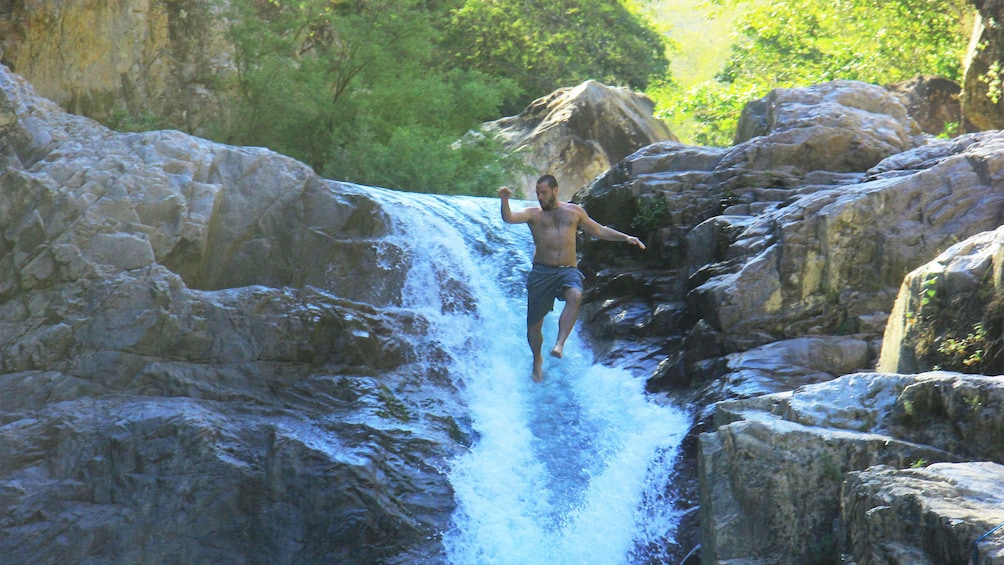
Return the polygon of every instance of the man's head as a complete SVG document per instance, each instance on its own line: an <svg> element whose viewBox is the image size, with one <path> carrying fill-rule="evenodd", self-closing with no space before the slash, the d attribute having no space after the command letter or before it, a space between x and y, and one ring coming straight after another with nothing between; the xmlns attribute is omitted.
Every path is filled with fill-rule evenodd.
<svg viewBox="0 0 1004 565"><path fill-rule="evenodd" d="M539 204L543 210L550 210L558 207L558 187L557 182L554 176L548 174L540 177L537 182L536 187L536 193Z"/></svg>

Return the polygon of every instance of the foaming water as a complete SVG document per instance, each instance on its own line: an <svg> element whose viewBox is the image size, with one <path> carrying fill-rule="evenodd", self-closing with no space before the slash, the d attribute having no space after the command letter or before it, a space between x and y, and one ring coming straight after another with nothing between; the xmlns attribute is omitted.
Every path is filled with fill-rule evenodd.
<svg viewBox="0 0 1004 565"><path fill-rule="evenodd" d="M406 288L406 307L421 311L432 323L435 338L456 360L451 374L464 393L478 439L468 452L451 462L449 476L457 503L453 528L443 536L448 558L454 565L547 563L603 565L654 561L637 551L671 534L678 517L663 497L670 474L668 465L687 428L687 416L679 410L650 402L644 391L644 381L623 370L592 364L593 356L575 330L567 343L563 360L546 356L542 385L531 382L531 358L525 339L525 275L531 262L532 245L526 225L507 226L500 220L497 200L373 191L394 219L400 244L410 247L413 263ZM444 295L443 280L459 280L473 292L473 309L444 308L451 298ZM545 353L555 338L560 301L544 325Z"/></svg>

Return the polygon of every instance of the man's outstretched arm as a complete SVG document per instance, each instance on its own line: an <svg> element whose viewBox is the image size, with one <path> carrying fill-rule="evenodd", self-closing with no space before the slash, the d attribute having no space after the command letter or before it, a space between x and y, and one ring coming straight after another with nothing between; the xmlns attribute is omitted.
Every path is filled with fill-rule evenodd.
<svg viewBox="0 0 1004 565"><path fill-rule="evenodd" d="M621 232L612 228L600 224L587 215L585 211L581 209L580 227L588 234L598 239L610 241L621 241L629 244L638 246L643 251L646 247L642 241L636 237Z"/></svg>

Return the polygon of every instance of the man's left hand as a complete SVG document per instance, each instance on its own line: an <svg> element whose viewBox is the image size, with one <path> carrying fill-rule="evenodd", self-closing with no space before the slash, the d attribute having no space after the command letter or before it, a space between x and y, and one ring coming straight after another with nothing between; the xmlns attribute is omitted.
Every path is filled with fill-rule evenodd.
<svg viewBox="0 0 1004 565"><path fill-rule="evenodd" d="M632 236L628 236L626 243L637 246L643 250L647 248L642 241L636 237Z"/></svg>

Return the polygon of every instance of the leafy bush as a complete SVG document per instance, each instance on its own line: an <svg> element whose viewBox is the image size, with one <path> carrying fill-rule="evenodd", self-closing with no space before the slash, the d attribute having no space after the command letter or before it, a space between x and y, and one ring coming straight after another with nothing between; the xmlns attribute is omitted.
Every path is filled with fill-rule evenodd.
<svg viewBox="0 0 1004 565"><path fill-rule="evenodd" d="M449 192L488 193L511 176L513 161L502 154L501 145L488 138L481 143L456 146L454 142L470 129L497 116L499 106L516 92L514 83L478 72L446 68L436 62L436 17L421 0L359 0L352 2L313 0L295 2L265 1L232 4L230 34L236 50L237 71L233 90L239 94L228 113L206 130L227 143L264 146L306 162L324 176L365 184L425 192Z"/></svg>
<svg viewBox="0 0 1004 565"><path fill-rule="evenodd" d="M957 80L961 74L961 64L973 18L973 7L965 0L837 0L815 1L792 0L711 0L717 4L746 7L735 23L732 54L715 79L688 89L672 84L661 85L662 92L650 93L659 103L660 115L671 122L692 122L694 132L690 136L696 143L723 146L731 144L737 118L744 104L778 87L806 86L838 79L851 79L880 84L903 81L919 74L931 74Z"/></svg>

